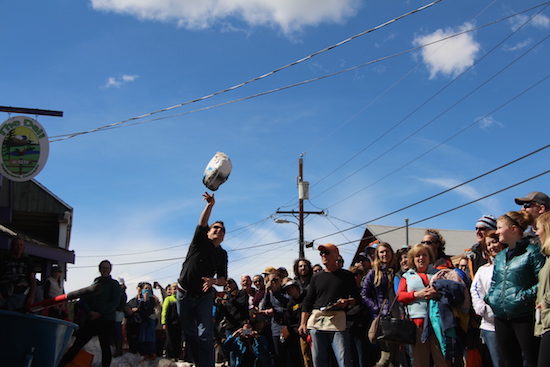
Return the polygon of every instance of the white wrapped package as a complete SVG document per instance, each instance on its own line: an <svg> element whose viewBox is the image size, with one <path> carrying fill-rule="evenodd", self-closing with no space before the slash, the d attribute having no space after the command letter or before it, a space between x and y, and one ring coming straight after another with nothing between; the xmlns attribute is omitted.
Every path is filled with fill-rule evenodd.
<svg viewBox="0 0 550 367"><path fill-rule="evenodd" d="M213 191L217 190L221 184L227 181L232 169L232 165L231 161L227 155L221 152L217 152L213 158L209 162L204 172L203 181L204 185L209 189Z"/></svg>

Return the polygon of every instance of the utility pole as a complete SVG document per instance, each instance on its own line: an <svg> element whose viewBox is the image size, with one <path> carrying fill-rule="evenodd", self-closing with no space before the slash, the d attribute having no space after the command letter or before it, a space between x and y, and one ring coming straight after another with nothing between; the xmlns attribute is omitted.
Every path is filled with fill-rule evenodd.
<svg viewBox="0 0 550 367"><path fill-rule="evenodd" d="M304 200L309 199L309 182L303 181L303 154L300 154L298 169L297 185L298 187L299 208L298 212L294 211L276 211L277 214L291 214L295 216L298 214L299 243L299 258L305 258L304 245L304 217L310 214L325 215L324 211L318 212L304 211Z"/></svg>

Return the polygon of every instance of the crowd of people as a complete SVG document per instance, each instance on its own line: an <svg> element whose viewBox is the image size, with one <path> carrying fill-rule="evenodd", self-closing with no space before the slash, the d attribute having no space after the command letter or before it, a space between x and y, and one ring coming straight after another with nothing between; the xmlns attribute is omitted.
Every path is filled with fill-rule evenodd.
<svg viewBox="0 0 550 367"><path fill-rule="evenodd" d="M291 274L283 267L267 267L262 274L245 274L236 280L227 276L227 254L221 246L226 230L222 221L207 224L215 202L214 195L204 193L206 205L202 213L179 278L165 288L156 283L140 282L134 299L127 300L124 281L111 279L112 265L106 259L99 264L100 276L93 281L102 285L101 292L82 299L79 308L82 323L75 342L63 357L60 366L71 361L90 338L97 334L101 345L103 366L109 366L111 359L111 344L114 340L117 354L122 353L122 342L127 339L129 351L153 360L158 356L191 362L200 367L224 361L231 367L321 367L476 366L513 367L550 366L550 260L550 198L540 191L514 200L522 208L499 216L484 215L476 221L476 243L459 256L451 257L445 253L445 239L437 229L427 229L420 242L410 247L374 241L359 254L357 261L346 269L338 247L332 243L319 246L319 257L315 264L305 258L296 259ZM371 326L377 317L411 320L416 330L413 341L403 344L372 336ZM52 280L48 282L48 291L60 292L57 269L52 269ZM66 317L65 309L58 308L48 312L51 317ZM18 297L15 301L24 306L26 297ZM160 290L160 298L153 293L154 288ZM14 258L20 253L16 242ZM224 291L217 291L213 286L222 286Z"/></svg>

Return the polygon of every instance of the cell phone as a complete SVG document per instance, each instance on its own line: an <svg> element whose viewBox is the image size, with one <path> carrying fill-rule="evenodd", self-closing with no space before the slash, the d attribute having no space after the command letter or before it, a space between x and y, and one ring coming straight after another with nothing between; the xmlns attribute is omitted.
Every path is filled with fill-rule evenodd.
<svg viewBox="0 0 550 367"><path fill-rule="evenodd" d="M242 329L242 330L241 334L244 335L251 335L253 330L251 329Z"/></svg>

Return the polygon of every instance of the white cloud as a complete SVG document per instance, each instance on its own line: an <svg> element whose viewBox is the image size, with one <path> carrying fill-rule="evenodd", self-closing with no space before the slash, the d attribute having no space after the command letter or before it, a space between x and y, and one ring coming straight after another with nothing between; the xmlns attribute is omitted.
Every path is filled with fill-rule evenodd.
<svg viewBox="0 0 550 367"><path fill-rule="evenodd" d="M503 127L504 125L499 121L495 120L492 116L488 116L488 117L483 118L479 123L480 128L485 130L492 126L497 125L495 126ZM478 120L477 118L476 121Z"/></svg>
<svg viewBox="0 0 550 367"><path fill-rule="evenodd" d="M506 45L503 48L504 51L515 51L520 50L530 45L533 41L531 38L529 38L524 41L516 44L512 46Z"/></svg>
<svg viewBox="0 0 550 367"><path fill-rule="evenodd" d="M550 29L550 18L542 14L538 14L525 25L528 26L532 26L539 29ZM520 14L510 19L510 22L514 31L521 26L529 20L530 16L524 14Z"/></svg>
<svg viewBox="0 0 550 367"><path fill-rule="evenodd" d="M184 1L162 0L92 0L93 9L133 15L143 20L176 21L179 26L192 29L201 29L231 17L244 20L248 24L252 26L264 25L280 27L288 35L306 26L316 25L323 22L338 23L355 14L361 1L356 0L276 0L188 0Z"/></svg>
<svg viewBox="0 0 550 367"><path fill-rule="evenodd" d="M452 190L452 193L456 194L462 197L468 201L476 200L484 195L470 184L464 185ZM439 187L445 189L449 189L461 183L461 182L455 179L449 178L418 178L419 181ZM494 198L487 198L483 200L478 202L477 204L484 213L492 213L497 206Z"/></svg>
<svg viewBox="0 0 550 367"><path fill-rule="evenodd" d="M481 46L475 41L472 33L465 33L463 34L435 44L422 48L420 54L430 73L430 79L433 79L440 73L445 76L456 76L472 65ZM413 41L413 45L418 46L430 43L471 28L471 23L466 23L457 29L448 28L444 30L439 29L431 34L416 37Z"/></svg>
<svg viewBox="0 0 550 367"><path fill-rule="evenodd" d="M120 79L118 79L114 77L109 77L107 82L105 86L103 87L107 88L114 87L120 88L123 85L132 82L140 76L136 75L128 75L124 74Z"/></svg>

